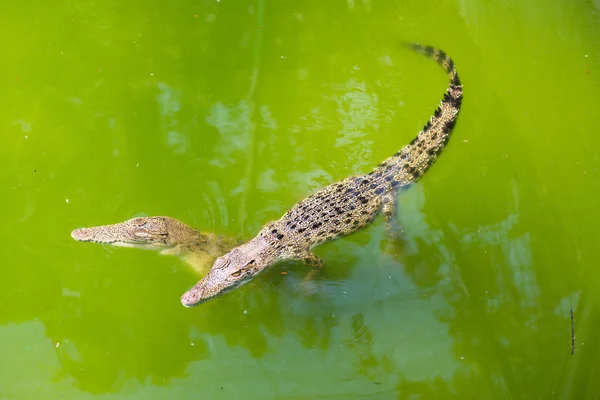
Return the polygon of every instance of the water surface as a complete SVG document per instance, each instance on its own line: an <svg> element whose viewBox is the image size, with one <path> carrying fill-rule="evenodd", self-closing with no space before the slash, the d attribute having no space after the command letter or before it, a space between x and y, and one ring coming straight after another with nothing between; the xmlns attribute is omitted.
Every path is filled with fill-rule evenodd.
<svg viewBox="0 0 600 400"><path fill-rule="evenodd" d="M3 230L0 275L0 399L92 399L379 399L598 398L600 312L597 228L600 223L597 119L600 108L600 5L599 1L361 1L210 0L69 2L51 1L1 3L3 61L0 129L2 133ZM399 46L399 42L414 40L440 47L453 56L465 87L464 105L450 145L423 180L401 196L399 217L406 236L400 246L392 245L380 220L362 232L316 249L328 266L307 289L300 286L308 270L297 263L281 263L242 288L190 310L180 306L179 296L200 278L179 260L148 252L73 242L69 234L74 228L117 222L139 215L170 215L206 231L248 238L299 200L328 183L368 171L412 139L433 112L448 82L436 64ZM575 324L575 355L571 355L571 307Z"/></svg>

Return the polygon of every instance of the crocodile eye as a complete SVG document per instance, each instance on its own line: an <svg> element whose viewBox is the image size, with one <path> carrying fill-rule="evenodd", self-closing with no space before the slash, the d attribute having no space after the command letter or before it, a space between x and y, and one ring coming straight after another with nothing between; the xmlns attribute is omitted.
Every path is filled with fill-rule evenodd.
<svg viewBox="0 0 600 400"><path fill-rule="evenodd" d="M221 257L216 259L213 266L216 268L223 268L229 265L229 260L223 257Z"/></svg>
<svg viewBox="0 0 600 400"><path fill-rule="evenodd" d="M253 259L251 260L244 265L244 267L246 267L250 265L255 264L256 260Z"/></svg>
<svg viewBox="0 0 600 400"><path fill-rule="evenodd" d="M241 269L239 270L238 270L232 273L231 276L234 277L239 277L241 275L242 271Z"/></svg>

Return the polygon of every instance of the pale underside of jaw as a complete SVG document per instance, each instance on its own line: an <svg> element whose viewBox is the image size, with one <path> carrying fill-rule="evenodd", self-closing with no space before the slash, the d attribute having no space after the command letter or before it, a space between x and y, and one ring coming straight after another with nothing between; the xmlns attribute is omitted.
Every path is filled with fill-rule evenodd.
<svg viewBox="0 0 600 400"><path fill-rule="evenodd" d="M147 249L151 250L160 248L161 246L154 245L150 243L134 243L128 242L117 241L113 242L106 242L106 245L107 244L118 247L132 248ZM101 243L103 242L98 242Z"/></svg>
<svg viewBox="0 0 600 400"><path fill-rule="evenodd" d="M81 242L88 243L93 243L97 244L108 245L117 247L132 248L144 249L153 250L160 249L168 247L151 243L140 243L128 242L116 240L110 239L112 240L92 239L93 238L88 239L78 238L74 235L72 235L76 240Z"/></svg>
<svg viewBox="0 0 600 400"><path fill-rule="evenodd" d="M107 244L124 247L136 247L149 246L153 245L151 235L136 232L129 235L123 235L116 229L108 229L104 227L94 227L90 228L82 228L71 231L71 236L75 241L86 242L101 244Z"/></svg>

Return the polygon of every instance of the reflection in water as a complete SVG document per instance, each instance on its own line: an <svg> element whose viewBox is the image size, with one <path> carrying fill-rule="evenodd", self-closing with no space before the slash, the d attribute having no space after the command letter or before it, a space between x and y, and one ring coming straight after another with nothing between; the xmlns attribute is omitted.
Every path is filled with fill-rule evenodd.
<svg viewBox="0 0 600 400"><path fill-rule="evenodd" d="M274 268L244 290L235 291L190 313L167 298L180 289L168 269L144 272L153 276L139 277L132 271L112 281L88 281L94 287L82 287L77 294L64 288L51 314L42 319L52 343L59 343L55 350L61 366L57 381L74 379L76 386L89 393L116 392L129 385L132 378L145 386L171 385L190 370L210 368L227 352L239 348L257 359L276 363L299 352L307 366L325 356L347 359L346 347L356 356L348 361L348 367L338 371L340 379L356 381L357 375L365 378L376 388L365 393L392 391L397 370L413 370L406 378L412 381L452 375L452 359L430 372L417 368L429 354L447 354L451 346L445 330L432 316L447 305L433 299L421 300L422 296L431 297L435 292L406 285L401 264L378 250L384 229L378 229L369 239L369 246L352 246L342 240L334 244L326 280L319 279L312 292L307 293L300 284L307 271L299 264L286 264ZM102 298L118 296L126 292L138 302L153 304L152 308L114 308L102 302ZM131 264L144 263L144 257L153 255L132 251ZM84 271L112 268L89 261ZM390 331L387 319L403 321L395 330ZM281 276L279 270L290 267L287 276ZM347 276L338 283L337 273ZM66 278L62 287L70 287ZM430 333L422 334L425 326ZM302 348L315 352L303 353ZM376 343L387 343L383 348ZM363 315L369 315L369 324ZM160 281L161 287L154 287Z"/></svg>
<svg viewBox="0 0 600 400"><path fill-rule="evenodd" d="M18 125L23 133L27 134L31 132L32 128L31 126L31 122L20 119L18 120L13 121L13 125ZM28 138L26 135L25 138Z"/></svg>
<svg viewBox="0 0 600 400"><path fill-rule="evenodd" d="M260 126L263 128L271 130L277 130L278 128L278 124L277 122L272 115L272 114L267 105L261 105L260 108L260 112L261 122Z"/></svg>
<svg viewBox="0 0 600 400"><path fill-rule="evenodd" d="M310 192L316 191L324 186L324 182L332 182L333 180L332 176L327 172L323 170L317 169L313 169L315 170L301 172L297 171L291 171L286 174L289 178L287 182L287 186L292 187L301 187Z"/></svg>
<svg viewBox="0 0 600 400"><path fill-rule="evenodd" d="M190 140L187 134L183 132L177 116L181 108L181 93L173 89L166 83L160 82L157 85L160 93L155 97L160 106L161 125L161 131L166 133L166 142L168 147L172 149L174 153L181 154L188 151L190 144Z"/></svg>
<svg viewBox="0 0 600 400"><path fill-rule="evenodd" d="M441 230L431 230L418 210L410 207L408 219L403 209L401 220L407 236L406 241L413 250L421 255L407 258L407 272L418 285L432 285L432 277L440 282L445 280L452 284L439 290L454 311L438 314L438 318L448 324L450 334L454 341L455 357L463 364L450 379L419 380L409 379L404 371L400 376L397 388L400 399L417 395L450 398L462 398L461 393L477 392L484 397L494 394L503 397L516 393L537 397L530 389L529 380L535 378L537 371L529 366L547 359L555 359L554 352L565 357L569 355L570 336L569 307L577 309L579 296L576 292L569 298L555 298L554 315L540 314L543 304L541 300L542 288L535 268L531 234L520 229L523 224L517 183L512 181L512 200L508 202L505 219L497 223L459 230L451 226L448 235ZM490 253L491 264L487 265L468 266L480 269L481 280L473 280L473 273L463 270L456 260L469 260L474 252ZM434 252L439 261L440 269L422 272L412 259L420 258L425 251ZM422 203L422 191L417 190L406 194L401 201L410 206L411 201ZM563 337L564 347L560 349L546 347L545 343L554 343L553 337L558 333ZM478 388L469 388L470 382L478 382ZM562 368L558 364L554 372L559 376ZM557 326L564 327L558 332L550 331ZM563 393L571 393L571 387L563 388ZM473 380L479 376L486 376L487 380Z"/></svg>
<svg viewBox="0 0 600 400"><path fill-rule="evenodd" d="M247 157L251 140L249 134L254 128L254 124L251 117L252 107L248 100L241 100L236 106L227 106L221 103L216 103L210 108L209 115L206 120L209 125L215 127L220 137L219 143L215 149L216 153L210 164L220 168L224 168L230 165L239 163L240 157L245 158Z"/></svg>
<svg viewBox="0 0 600 400"><path fill-rule="evenodd" d="M536 279L531 250L531 238L529 232L518 235L512 234L519 222L519 200L516 182L512 181L512 194L511 209L506 219L498 223L485 226L479 226L475 232L462 232L461 243L468 248L472 246L480 246L491 249L495 247L500 249L502 266L498 271L497 284L501 286L497 297L489 296L488 301L491 307L498 307L511 299L516 294L512 291L516 289L521 307L525 310L529 308L536 309L539 299L539 286ZM505 273L504 269L508 269L509 274Z"/></svg>
<svg viewBox="0 0 600 400"><path fill-rule="evenodd" d="M364 11L370 12L372 7L371 2L371 0L347 0L347 5L349 9L355 9L358 2L360 4L364 7ZM361 11L363 11L362 8Z"/></svg>
<svg viewBox="0 0 600 400"><path fill-rule="evenodd" d="M425 202L422 188L418 185L402 197L402 220L408 246L412 248L401 265L396 256L380 253L383 229L380 224L356 235L323 247L320 251L329 265L308 294L298 285L307 272L300 264L285 264L274 268L255 282L191 312L182 308L171 296L188 283L180 280L166 268L137 275L133 266L152 256L133 251L122 276L111 281L82 279L76 275L93 273L115 267L91 259L60 279L45 279L43 284L55 290L42 313L28 305L46 328L45 334L55 348L61 370L56 378L59 382L73 379L78 387L89 393L117 392L134 380L146 386L171 385L190 371L206 371L227 353L234 351L254 357L257 365L268 360L274 365L296 355L308 366L326 359L344 360L350 367L331 372L340 381L356 381L362 377L383 392L394 390L399 398L445 393L449 399L469 392L474 377L485 375L491 384L476 388L479 393L508 393L525 390L527 379L514 379L513 365L525 366L527 357L540 356L540 348L519 346L514 334L524 335L533 344L548 321L537 321L540 287L534 272L530 235L518 231L521 215L517 188L513 186L513 197L504 221L467 230L450 229L450 234L428 227L423 209ZM496 274L490 281L499 286L482 288L462 272L456 260L466 260L472 250L494 252L495 263L481 272ZM106 297L127 303L124 293L143 306L115 308L102 302ZM590 311L578 320L582 327L595 314ZM9 309L3 316L3 323L12 320ZM487 356L496 349L503 349L505 353ZM436 262L422 263L425 257L432 257ZM215 200L222 197L215 186ZM515 330L514 326L525 326L529 329ZM279 273L289 267L285 277ZM217 215L212 208L208 215Z"/></svg>
<svg viewBox="0 0 600 400"><path fill-rule="evenodd" d="M186 364L193 360L203 358L208 354L204 342L189 343L189 330L178 318L158 310L138 310L135 314L127 315L117 310L106 309L86 296L80 299L64 298L70 313L44 321L47 335L55 345L57 357L61 363L61 379L72 378L80 389L91 393L118 392L131 378L156 385L165 385L174 377L184 375ZM171 324L168 341L159 331L162 324ZM147 314L162 316L159 322ZM98 289L97 293L106 292Z"/></svg>
<svg viewBox="0 0 600 400"><path fill-rule="evenodd" d="M374 336L370 328L365 324L362 314L356 314L351 317L351 338L345 340L346 344L350 349L354 350L359 363L357 371L375 383L379 383L377 380L377 375L382 373L376 369L383 364L388 365L392 364L388 357L384 354L379 361L373 353L372 347L374 343Z"/></svg>
<svg viewBox="0 0 600 400"><path fill-rule="evenodd" d="M211 181L207 181L203 183L204 187L203 186L202 196L204 200L203 207L201 211L204 217L201 219L208 222L207 226L228 226L229 220L229 216L222 192L218 183ZM217 218L219 218L219 224L215 223Z"/></svg>
<svg viewBox="0 0 600 400"><path fill-rule="evenodd" d="M53 389L66 398L99 398L98 392L141 398L240 398L283 399L314 398L595 398L599 366L597 281L594 245L594 220L570 222L594 213L593 207L575 213L573 200L556 194L562 191L595 199L594 192L564 190L578 172L576 164L596 159L590 137L578 135L590 149L573 146L578 140L561 141L567 129L553 133L545 102L548 98L568 116L591 114L598 99L587 94L580 77L595 79L593 46L581 51L575 64L564 49L588 47L589 25L569 15L576 8L564 0L551 7L533 7L528 3L461 1L425 10L419 2L379 2L347 0L348 10L308 4L252 0L241 6L232 2L209 2L210 11L196 20L191 7L179 8L174 19L160 7L145 15L140 7L128 7L103 15L96 2L77 3L77 24L69 27L70 16L63 27L77 33L67 50L54 37L34 48L36 38L8 40L10 46L32 49L14 65L27 69L36 60L46 61L13 86L6 112L17 117L5 127L18 137L18 152L7 146L4 253L6 278L0 280L0 342L4 359L0 397L23 398L35 390ZM197 279L177 261L129 250L71 246L68 230L74 218L104 218L112 213L134 213L160 207L198 215L198 224L244 235L245 212L254 212L249 220L258 227L304 196L350 172L363 173L379 160L371 154L376 145L398 145L377 133L401 103L405 75L379 85L380 73L358 73L372 55L380 67L391 67L391 31L401 38L446 40L464 61L472 90L463 129L470 145L482 151L464 154L434 172L435 178L404 193L400 201L404 241L392 251L379 221L366 231L316 249L328 265L309 287L302 286L306 268L296 263L281 264L246 286L192 311L181 308L177 296ZM127 84L157 90L142 76L151 70L171 70L190 64L190 90L224 86L218 65L243 78L190 114L184 87L162 82L144 120L132 118L142 107L128 96L148 98L148 92L132 92ZM127 166L137 165L138 151L152 154L147 159L160 170L174 158L154 158L163 153L192 155L199 162L187 171L175 170L156 186L152 175L132 189L113 183L128 180ZM433 220L433 215L445 213L443 201L462 193L481 198L480 214L469 220L469 202L454 206L456 226ZM464 161L469 169L429 197L435 179ZM92 205L75 217L74 201L64 203L67 191L86 193ZM91 57L97 37L83 26L102 23L103 52ZM569 77L559 95L534 97L537 90L555 91L554 78ZM575 311L576 352L571 357L569 308ZM151 143L147 132L157 121L164 146ZM57 18L33 19L7 18L29 28ZM583 118L571 127L578 134L594 125ZM107 166L84 160L92 147ZM66 108L46 93L68 93ZM161 25L161 21L180 21L186 14L191 26ZM114 75L103 75L109 64L126 66ZM514 164L489 161L507 152ZM495 177L475 180L479 166ZM193 132L184 125L193 118L203 126ZM591 13L598 0L576 6ZM44 12L73 13L50 5ZM502 40L495 39L494 24L502 27ZM135 57L122 57L131 51L131 38L135 38ZM111 148L124 162L112 164ZM80 112L96 113L93 119L78 117ZM562 20L547 18L552 8ZM181 181L194 182L177 191ZM588 178L596 169L587 163ZM517 177L512 190L504 185ZM89 81L99 86L89 93ZM514 127L502 122L515 118Z"/></svg>
<svg viewBox="0 0 600 400"><path fill-rule="evenodd" d="M354 165L353 173L364 173L369 167L369 162L372 158L371 146L374 140L356 140L366 137L374 137L368 134L370 130L377 130L379 119L379 110L377 106L377 96L373 93L368 93L366 82L358 82L353 78L344 85L343 90L345 93L340 96L334 96L330 99L336 103L338 107L337 111L342 125L340 132L341 137L336 140L336 147L344 147L347 153L348 159L358 161ZM339 92L341 88L332 88L334 93Z"/></svg>

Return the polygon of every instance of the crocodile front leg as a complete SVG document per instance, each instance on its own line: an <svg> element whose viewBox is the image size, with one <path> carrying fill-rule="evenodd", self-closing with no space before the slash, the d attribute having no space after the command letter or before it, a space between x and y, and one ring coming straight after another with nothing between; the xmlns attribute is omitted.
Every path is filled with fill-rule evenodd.
<svg viewBox="0 0 600 400"><path fill-rule="evenodd" d="M313 253L308 249L297 249L294 251L294 255L293 259L302 262L306 265L313 268L311 270L305 279L304 282L310 281L314 278L324 265L324 261L319 257Z"/></svg>
<svg viewBox="0 0 600 400"><path fill-rule="evenodd" d="M324 266L324 261L313 253L309 251L307 251L302 259L302 260L306 265L318 270Z"/></svg>

